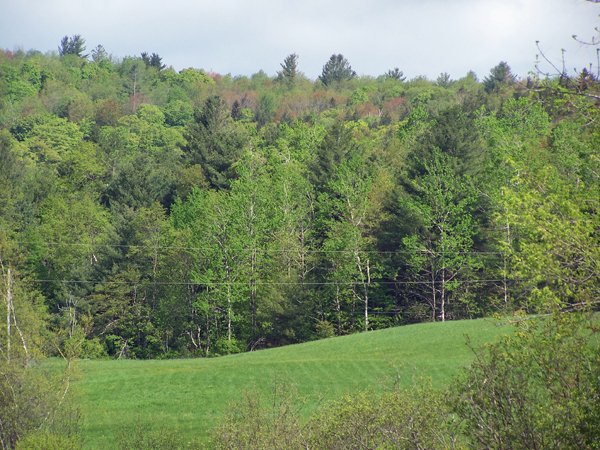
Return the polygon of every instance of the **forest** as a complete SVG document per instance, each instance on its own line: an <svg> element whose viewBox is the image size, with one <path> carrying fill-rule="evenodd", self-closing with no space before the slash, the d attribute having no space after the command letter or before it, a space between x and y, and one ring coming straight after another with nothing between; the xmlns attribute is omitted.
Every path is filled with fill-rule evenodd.
<svg viewBox="0 0 600 450"><path fill-rule="evenodd" d="M435 81L420 77L408 80L397 67L378 77L359 77L343 54L332 55L315 81L301 73L298 54L289 54L274 77L260 71L249 77L224 75L191 68L176 72L155 53L117 59L100 45L85 55L85 40L77 35L62 39L58 53L0 51L0 263L7 328L1 332L14 349L43 336L45 351L56 354L72 351L87 357L157 358L222 355L409 323L483 317L505 311L543 312L550 303L568 308L599 301L599 84L596 75L585 69L574 76L535 76L519 80L502 61L481 81L471 72L456 81L443 72Z"/></svg>
<svg viewBox="0 0 600 450"><path fill-rule="evenodd" d="M598 367L597 320L583 325L563 312L578 310L597 311L600 298L600 77L591 67L572 73L545 73L538 67L526 79L515 76L507 62L498 62L481 81L472 71L456 81L444 72L434 81L421 76L409 80L398 66L377 77L359 76L342 54L332 54L315 80L303 74L298 54L287 55L276 75L259 71L251 76L212 73L194 67L176 71L156 53L141 52L139 56L113 57L100 44L88 53L83 36L64 36L57 52L0 50L0 315L0 445L11 449L27 434L56 423L50 437L75 435L76 413L67 407L72 362L78 359L153 359L215 357L408 324L511 315L520 318L558 314L554 322L524 328L485 357L478 356L467 380L451 403L426 389L416 398L398 393L380 400L367 396L346 399L314 422L316 438L336 436L338 413L359 414L341 422L365 419L369 408L414 422L420 413L438 423L424 421L420 430L428 448L448 448L448 441L434 440L458 416L470 424L472 446L530 448L534 441L546 448L597 448ZM245 441L254 422L228 417L218 440L224 448L254 448ZM268 442L301 436L294 422L277 422ZM46 355L68 362L64 375L34 369ZM505 383L517 383L502 412L491 407L487 395L502 395ZM28 448L69 448L64 440L54 446L36 441ZM366 448L348 443L320 443L329 448ZM540 397L537 382L550 386L554 394ZM532 408L512 410L519 400ZM491 431L479 424L494 419ZM309 444L289 441L291 449ZM256 441L256 449L272 445ZM404 404L409 409L385 410Z"/></svg>

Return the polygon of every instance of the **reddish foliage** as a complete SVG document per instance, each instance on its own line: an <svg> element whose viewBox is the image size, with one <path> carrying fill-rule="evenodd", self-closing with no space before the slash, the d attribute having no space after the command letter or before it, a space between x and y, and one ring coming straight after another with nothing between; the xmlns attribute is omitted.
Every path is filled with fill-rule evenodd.
<svg viewBox="0 0 600 450"><path fill-rule="evenodd" d="M124 115L122 105L114 100L107 99L98 102L96 108L96 121L98 125L115 125L118 119Z"/></svg>
<svg viewBox="0 0 600 450"><path fill-rule="evenodd" d="M0 49L0 58L12 60L14 58L14 54L12 51L8 50Z"/></svg>
<svg viewBox="0 0 600 450"><path fill-rule="evenodd" d="M407 103L405 97L395 97L385 101L381 109L384 114L394 120L398 120L400 117L404 116L407 112Z"/></svg>
<svg viewBox="0 0 600 450"><path fill-rule="evenodd" d="M363 118L372 117L377 117L381 116L382 111L371 102L367 102L360 105L357 105L355 110L359 117Z"/></svg>
<svg viewBox="0 0 600 450"><path fill-rule="evenodd" d="M275 115L275 120L280 121L284 119L293 120L305 116L311 112L311 99L306 94L298 93L297 94L289 95L283 98Z"/></svg>
<svg viewBox="0 0 600 450"><path fill-rule="evenodd" d="M220 73L212 72L212 71L207 73L207 76L211 78L216 82L220 81L222 79L222 75L218 74Z"/></svg>

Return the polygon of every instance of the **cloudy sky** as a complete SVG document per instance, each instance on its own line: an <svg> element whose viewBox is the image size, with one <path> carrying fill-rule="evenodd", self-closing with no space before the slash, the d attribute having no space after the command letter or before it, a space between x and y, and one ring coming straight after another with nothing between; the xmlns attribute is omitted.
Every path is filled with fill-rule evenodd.
<svg viewBox="0 0 600 450"><path fill-rule="evenodd" d="M421 75L434 79L443 71L458 79L472 69L482 78L501 60L507 61L516 74L525 75L534 68L537 39L547 56L560 65L561 49L565 49L567 67L582 67L596 60L596 49L576 43L571 37L574 33L583 39L592 39L599 24L600 5L580 0L158 0L0 0L0 48L49 51L55 51L62 36L80 34L86 39L88 51L100 43L112 55L118 58L146 51L161 54L164 63L178 69L194 67L226 74L249 75L261 69L271 75L275 74L286 55L297 52L301 69L309 78L316 78L332 53L343 53L359 75L379 75L397 66L410 78Z"/></svg>

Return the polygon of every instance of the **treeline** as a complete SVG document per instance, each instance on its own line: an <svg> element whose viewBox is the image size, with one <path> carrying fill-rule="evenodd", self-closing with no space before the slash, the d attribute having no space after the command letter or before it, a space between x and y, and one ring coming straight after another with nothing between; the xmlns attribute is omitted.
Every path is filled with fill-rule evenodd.
<svg viewBox="0 0 600 450"><path fill-rule="evenodd" d="M455 81L443 73L435 82L419 77L408 81L398 68L376 78L357 76L343 55L333 55L315 82L298 71L298 55L289 55L276 77L259 72L250 77L215 74L196 69L172 70L155 53L115 60L100 45L86 58L80 36L61 41L60 54L0 51L0 245L2 309L16 325L0 330L3 342L12 341L13 350L50 329L46 352L74 352L81 355L143 358L225 354L413 322L479 317L499 311L539 312L550 303L570 306L598 301L600 264L598 204L600 195L598 80L585 70L578 78L516 80L506 63L499 63L481 83L472 72Z"/></svg>

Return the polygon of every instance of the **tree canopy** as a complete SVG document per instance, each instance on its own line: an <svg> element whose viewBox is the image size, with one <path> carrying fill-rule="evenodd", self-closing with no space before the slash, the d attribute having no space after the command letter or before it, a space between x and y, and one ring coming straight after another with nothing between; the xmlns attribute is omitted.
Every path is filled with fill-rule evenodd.
<svg viewBox="0 0 600 450"><path fill-rule="evenodd" d="M261 71L249 77L217 74L190 67L177 72L153 52L116 60L100 45L86 59L84 38L78 35L62 39L59 54L0 52L0 256L18 284L26 284L32 297L48 311L40 320L56 335L76 317L89 352L125 357L211 356L415 322L473 318L506 311L544 312L550 304L572 309L598 297L598 134L597 80L589 75L578 85L560 79L518 80L503 61L481 83L470 73L455 80L443 72L437 80L409 79L397 68L378 78L358 77L343 54L333 54L315 82L300 74L297 54L289 54L273 77Z"/></svg>

